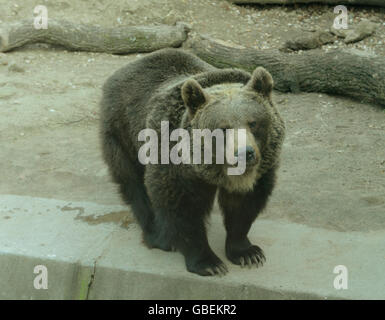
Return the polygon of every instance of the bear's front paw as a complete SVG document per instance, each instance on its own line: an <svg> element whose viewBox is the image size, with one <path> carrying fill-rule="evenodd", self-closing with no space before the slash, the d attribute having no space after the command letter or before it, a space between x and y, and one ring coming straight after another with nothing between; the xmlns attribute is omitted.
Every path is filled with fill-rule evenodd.
<svg viewBox="0 0 385 320"><path fill-rule="evenodd" d="M190 272L198 274L202 276L212 276L217 275L221 276L225 275L228 271L227 267L217 256L213 255L202 259L196 260L194 259L190 261L186 261L187 270Z"/></svg>
<svg viewBox="0 0 385 320"><path fill-rule="evenodd" d="M250 267L255 266L257 267L262 266L266 259L262 249L255 245L251 245L246 248L227 248L226 252L228 259L233 263L241 266L242 267L246 266Z"/></svg>

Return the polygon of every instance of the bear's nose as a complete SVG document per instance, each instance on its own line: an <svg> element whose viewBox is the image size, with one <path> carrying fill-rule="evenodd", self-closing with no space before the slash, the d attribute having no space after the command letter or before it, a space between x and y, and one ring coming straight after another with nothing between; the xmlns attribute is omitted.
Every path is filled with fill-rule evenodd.
<svg viewBox="0 0 385 320"><path fill-rule="evenodd" d="M255 160L256 158L256 154L255 149L250 146L245 146L247 147L240 148L236 151L235 152L235 156L238 157L238 151L242 156L244 155L246 159L246 162L250 162Z"/></svg>

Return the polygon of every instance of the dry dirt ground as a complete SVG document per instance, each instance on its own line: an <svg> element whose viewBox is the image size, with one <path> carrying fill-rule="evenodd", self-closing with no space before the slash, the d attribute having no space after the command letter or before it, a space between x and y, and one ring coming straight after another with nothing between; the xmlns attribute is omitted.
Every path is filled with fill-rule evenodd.
<svg viewBox="0 0 385 320"><path fill-rule="evenodd" d="M140 55L122 56L98 53L71 52L42 44L25 47L0 56L0 193L37 196L75 201L80 200L106 204L121 203L115 187L111 182L101 158L98 137L98 102L101 96L101 87L106 78L119 68ZM323 94L283 94L275 91L275 100L287 123L287 132L278 184L268 208L262 218L279 219L341 231L369 231L383 229L385 225L385 113L383 108ZM33 8L39 4L46 4L50 18L62 17L71 21L113 26L121 24L147 24L172 23L181 20L191 24L194 31L208 34L216 38L259 49L280 47L287 36L293 33L327 26L334 20L333 7L316 5L289 7L267 6L238 7L219 0L156 0L42 1L0 0L0 25L33 16ZM355 23L366 17L380 24L374 35L358 43L349 46L385 56L385 23L383 9L349 8L350 23ZM341 42L323 48L347 46ZM19 68L10 68L14 64Z"/></svg>

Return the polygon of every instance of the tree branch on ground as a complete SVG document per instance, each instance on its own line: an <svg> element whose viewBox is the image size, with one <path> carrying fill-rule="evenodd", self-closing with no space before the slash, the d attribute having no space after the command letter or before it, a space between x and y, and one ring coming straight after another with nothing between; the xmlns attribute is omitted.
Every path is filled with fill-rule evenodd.
<svg viewBox="0 0 385 320"><path fill-rule="evenodd" d="M191 35L184 46L205 61L219 68L239 68L251 72L258 66L264 66L273 76L276 89L283 92L317 92L347 96L366 102L372 102L385 106L385 61L384 57L369 55L363 51L353 50L348 51L334 50L327 52L316 50L293 54L283 53L277 50L259 50L227 45L222 41L216 40L200 35Z"/></svg>
<svg viewBox="0 0 385 320"><path fill-rule="evenodd" d="M55 20L49 19L47 29L35 29L33 20L26 20L7 25L0 27L0 52L4 52L32 43L45 43L62 46L69 50L112 53L117 54L124 54L142 52L151 52L162 48L171 47L179 47L186 40L189 29L185 24L178 24L175 26L162 25L158 26L122 26L110 28L92 25L74 24L68 21L62 20Z"/></svg>
<svg viewBox="0 0 385 320"><path fill-rule="evenodd" d="M237 4L275 4L282 5L303 4L307 4L316 3L320 4L341 5L355 5L376 6L385 7L385 2L382 0L227 0L230 2Z"/></svg>

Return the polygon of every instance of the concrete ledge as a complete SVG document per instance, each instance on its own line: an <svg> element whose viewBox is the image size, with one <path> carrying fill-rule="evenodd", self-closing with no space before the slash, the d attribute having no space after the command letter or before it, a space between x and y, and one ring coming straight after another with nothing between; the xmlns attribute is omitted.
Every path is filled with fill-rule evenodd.
<svg viewBox="0 0 385 320"><path fill-rule="evenodd" d="M139 227L132 221L129 211L123 206L104 206L84 202L70 203L58 200L8 195L0 195L0 299L244 299L385 299L385 285L383 281L385 266L384 231L364 233L356 232L345 233L307 227L303 225L260 219L255 223L249 237L264 249L268 261L259 269L244 269L230 264L224 256L224 244L225 232L219 215L214 212L209 234L210 242L214 250L228 265L230 272L224 277L200 277L186 271L182 256L178 253L166 253L159 250L149 250L142 244ZM338 265L345 265L349 272L347 290L336 290L333 286L335 275L332 270ZM45 265L48 270L48 289L34 289L33 282L35 276L33 270L36 265Z"/></svg>

